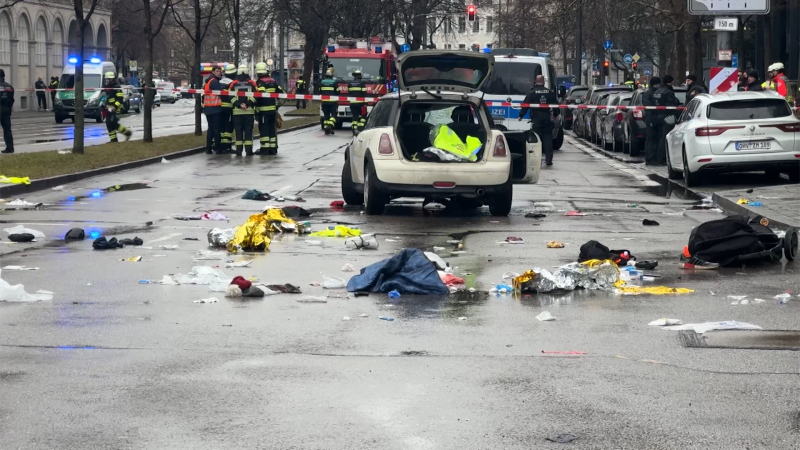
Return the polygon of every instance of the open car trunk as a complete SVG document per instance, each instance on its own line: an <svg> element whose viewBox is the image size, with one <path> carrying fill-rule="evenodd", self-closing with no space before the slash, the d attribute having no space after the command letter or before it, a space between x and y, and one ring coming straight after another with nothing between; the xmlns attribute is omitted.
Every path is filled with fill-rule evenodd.
<svg viewBox="0 0 800 450"><path fill-rule="evenodd" d="M481 114L477 113L475 105L469 102L447 101L409 101L403 103L398 121L397 136L404 158L410 161L452 163L468 163L481 161L485 150L488 126Z"/></svg>

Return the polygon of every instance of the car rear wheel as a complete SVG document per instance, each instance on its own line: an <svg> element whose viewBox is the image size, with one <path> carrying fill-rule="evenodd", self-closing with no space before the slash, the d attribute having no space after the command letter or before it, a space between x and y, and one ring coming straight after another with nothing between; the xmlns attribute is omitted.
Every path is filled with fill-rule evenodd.
<svg viewBox="0 0 800 450"><path fill-rule="evenodd" d="M694 187L700 185L700 179L699 174L692 172L689 167L685 149L684 150L682 155L683 159L683 175L684 181L687 187Z"/></svg>
<svg viewBox="0 0 800 450"><path fill-rule="evenodd" d="M669 149L667 149L666 161L667 163L668 178L672 180L679 180L683 176L682 172L678 171L675 171L672 167Z"/></svg>
<svg viewBox="0 0 800 450"><path fill-rule="evenodd" d="M602 137L603 144L603 148L606 150L613 150L613 142L611 143L608 142L605 136L605 130L602 130L603 138Z"/></svg>
<svg viewBox="0 0 800 450"><path fill-rule="evenodd" d="M344 201L349 205L355 206L364 204L364 194L360 193L355 190L355 185L352 179L352 174L349 160L346 160L343 166L341 180L341 188Z"/></svg>
<svg viewBox="0 0 800 450"><path fill-rule="evenodd" d="M489 205L490 214L493 216L500 217L508 216L511 211L513 196L513 185L509 183L503 190L494 195Z"/></svg>
<svg viewBox="0 0 800 450"><path fill-rule="evenodd" d="M374 183L373 179L374 175L374 170L370 162L365 166L364 201L365 209L367 215L379 215L383 214L388 198L384 193L380 192L378 188Z"/></svg>
<svg viewBox="0 0 800 450"><path fill-rule="evenodd" d="M558 150L562 147L564 139L564 133L563 129L561 129L558 134L556 138L553 141L553 150Z"/></svg>

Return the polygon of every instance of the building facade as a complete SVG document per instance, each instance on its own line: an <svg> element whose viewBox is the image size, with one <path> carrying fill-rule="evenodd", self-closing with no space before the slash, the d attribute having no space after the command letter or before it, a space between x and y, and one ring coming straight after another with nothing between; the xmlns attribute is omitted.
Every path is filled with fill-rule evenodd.
<svg viewBox="0 0 800 450"><path fill-rule="evenodd" d="M48 84L51 76L59 76L70 55L74 56L78 53L77 28L72 0L28 0L0 10L0 67L5 71L6 81L12 84L18 92L14 110L36 109L35 93L22 91L26 89L32 89L39 76ZM111 60L111 11L104 5L98 5L84 34L85 56L97 56L104 60Z"/></svg>

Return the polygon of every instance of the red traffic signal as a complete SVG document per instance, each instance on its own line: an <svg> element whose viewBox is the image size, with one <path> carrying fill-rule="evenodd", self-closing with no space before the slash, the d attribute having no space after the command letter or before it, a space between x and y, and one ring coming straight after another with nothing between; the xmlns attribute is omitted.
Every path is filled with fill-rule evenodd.
<svg viewBox="0 0 800 450"><path fill-rule="evenodd" d="M610 62L607 60L604 61L604 66L605 68L609 68L610 66Z"/></svg>
<svg viewBox="0 0 800 450"><path fill-rule="evenodd" d="M473 5L469 5L467 8L467 12L468 20L471 22L475 21L476 15L476 7Z"/></svg>
<svg viewBox="0 0 800 450"><path fill-rule="evenodd" d="M638 66L637 62L633 62L632 64L632 68L634 71L637 70Z"/></svg>

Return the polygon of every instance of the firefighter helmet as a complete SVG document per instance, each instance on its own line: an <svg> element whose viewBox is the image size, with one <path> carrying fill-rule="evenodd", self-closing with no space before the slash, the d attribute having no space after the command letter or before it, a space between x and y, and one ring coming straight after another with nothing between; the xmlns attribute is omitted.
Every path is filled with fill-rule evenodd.
<svg viewBox="0 0 800 450"><path fill-rule="evenodd" d="M333 71L330 69L328 69L325 74L326 77L328 77L332 78L333 76Z"/></svg>
<svg viewBox="0 0 800 450"><path fill-rule="evenodd" d="M104 74L104 78L107 79L114 79L116 76L117 75L113 72L109 71Z"/></svg>
<svg viewBox="0 0 800 450"><path fill-rule="evenodd" d="M355 75L361 76L362 74L363 73L359 70L355 70L352 74L353 76L357 76Z"/></svg>
<svg viewBox="0 0 800 450"><path fill-rule="evenodd" d="M225 74L235 74L236 72L236 66L233 64L227 64L225 67Z"/></svg>
<svg viewBox="0 0 800 450"><path fill-rule="evenodd" d="M243 64L238 67L238 74L249 74L249 70L248 66Z"/></svg>
<svg viewBox="0 0 800 450"><path fill-rule="evenodd" d="M266 74L268 70L267 68L267 64L263 62L258 62L260 63L257 63L255 68L257 74Z"/></svg>
<svg viewBox="0 0 800 450"><path fill-rule="evenodd" d="M772 71L783 70L784 68L784 64L780 62L776 62L768 67L768 71Z"/></svg>

